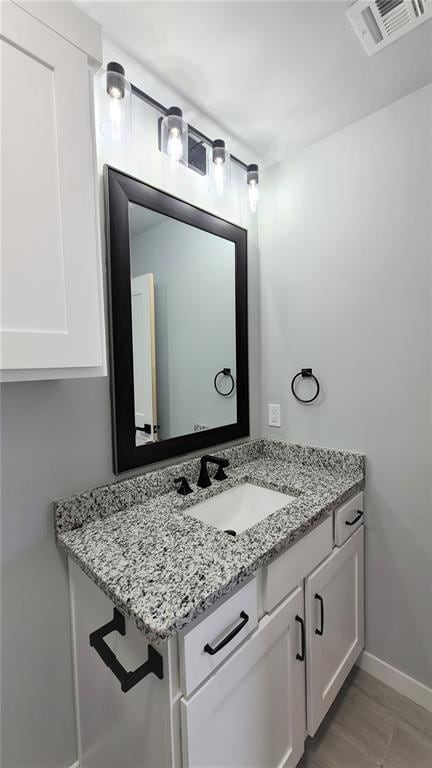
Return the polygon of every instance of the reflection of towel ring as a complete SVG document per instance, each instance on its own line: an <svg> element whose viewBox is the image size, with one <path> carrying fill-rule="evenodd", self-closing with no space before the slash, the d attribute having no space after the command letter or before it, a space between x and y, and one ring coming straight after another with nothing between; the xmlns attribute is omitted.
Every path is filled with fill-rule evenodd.
<svg viewBox="0 0 432 768"><path fill-rule="evenodd" d="M234 379L231 373L231 368L223 368L215 375L214 380L214 387L218 394L223 397L227 397L232 394L234 389L235 385ZM217 385L217 378L222 375L231 379L231 387L228 392L224 392L220 391Z"/></svg>
<svg viewBox="0 0 432 768"><path fill-rule="evenodd" d="M297 400L302 403L310 403L314 401L318 397L320 390L320 385L318 380L315 375L313 375L311 367L303 369L293 377L291 384L291 389L292 393ZM316 392L313 397L307 399L303 399L299 397L296 393L295 388L295 382L299 377L306 378L312 378L316 385Z"/></svg>

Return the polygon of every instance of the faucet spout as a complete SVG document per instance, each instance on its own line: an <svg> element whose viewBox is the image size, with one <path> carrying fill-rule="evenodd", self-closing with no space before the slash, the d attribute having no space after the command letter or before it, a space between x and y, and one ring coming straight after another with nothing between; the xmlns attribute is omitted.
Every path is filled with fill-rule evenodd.
<svg viewBox="0 0 432 768"><path fill-rule="evenodd" d="M222 470L229 466L229 461L230 460L209 455L205 455L201 458L200 467L200 472L197 484L199 488L206 488L212 485L208 472L207 463L215 463L218 467L215 477L218 480L222 480L226 478L226 474Z"/></svg>

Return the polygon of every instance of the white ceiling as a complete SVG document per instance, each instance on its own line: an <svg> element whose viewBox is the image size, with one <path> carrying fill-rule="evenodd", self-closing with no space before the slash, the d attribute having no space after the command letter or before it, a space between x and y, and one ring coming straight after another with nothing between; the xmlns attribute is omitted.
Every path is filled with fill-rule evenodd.
<svg viewBox="0 0 432 768"><path fill-rule="evenodd" d="M155 74L159 76L250 148L261 160L277 161L396 100L432 80L432 21L427 22L373 57L367 56L346 15L346 8L352 3L336 0L290 0L275 2L240 0L236 2L146 2L81 0L81 8L98 20L111 38L137 57Z"/></svg>

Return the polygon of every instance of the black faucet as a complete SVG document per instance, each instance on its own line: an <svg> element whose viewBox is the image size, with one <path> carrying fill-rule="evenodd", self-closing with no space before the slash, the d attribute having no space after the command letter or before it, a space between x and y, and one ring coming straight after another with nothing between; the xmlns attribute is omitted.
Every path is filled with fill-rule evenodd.
<svg viewBox="0 0 432 768"><path fill-rule="evenodd" d="M208 474L207 464L212 463L217 464L218 468L214 479L221 481L227 477L223 469L229 466L229 460L209 455L205 455L201 458L201 462L199 478L197 483L198 487L205 488L209 487L212 484Z"/></svg>

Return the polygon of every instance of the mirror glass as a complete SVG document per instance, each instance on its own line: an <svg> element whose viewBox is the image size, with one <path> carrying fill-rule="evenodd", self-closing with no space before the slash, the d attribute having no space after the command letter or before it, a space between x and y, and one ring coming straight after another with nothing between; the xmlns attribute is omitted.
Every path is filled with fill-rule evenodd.
<svg viewBox="0 0 432 768"><path fill-rule="evenodd" d="M235 295L236 255L234 242L135 203L128 202L129 217L135 422L135 446L144 446L168 439L237 423L236 366L236 299Z"/></svg>

